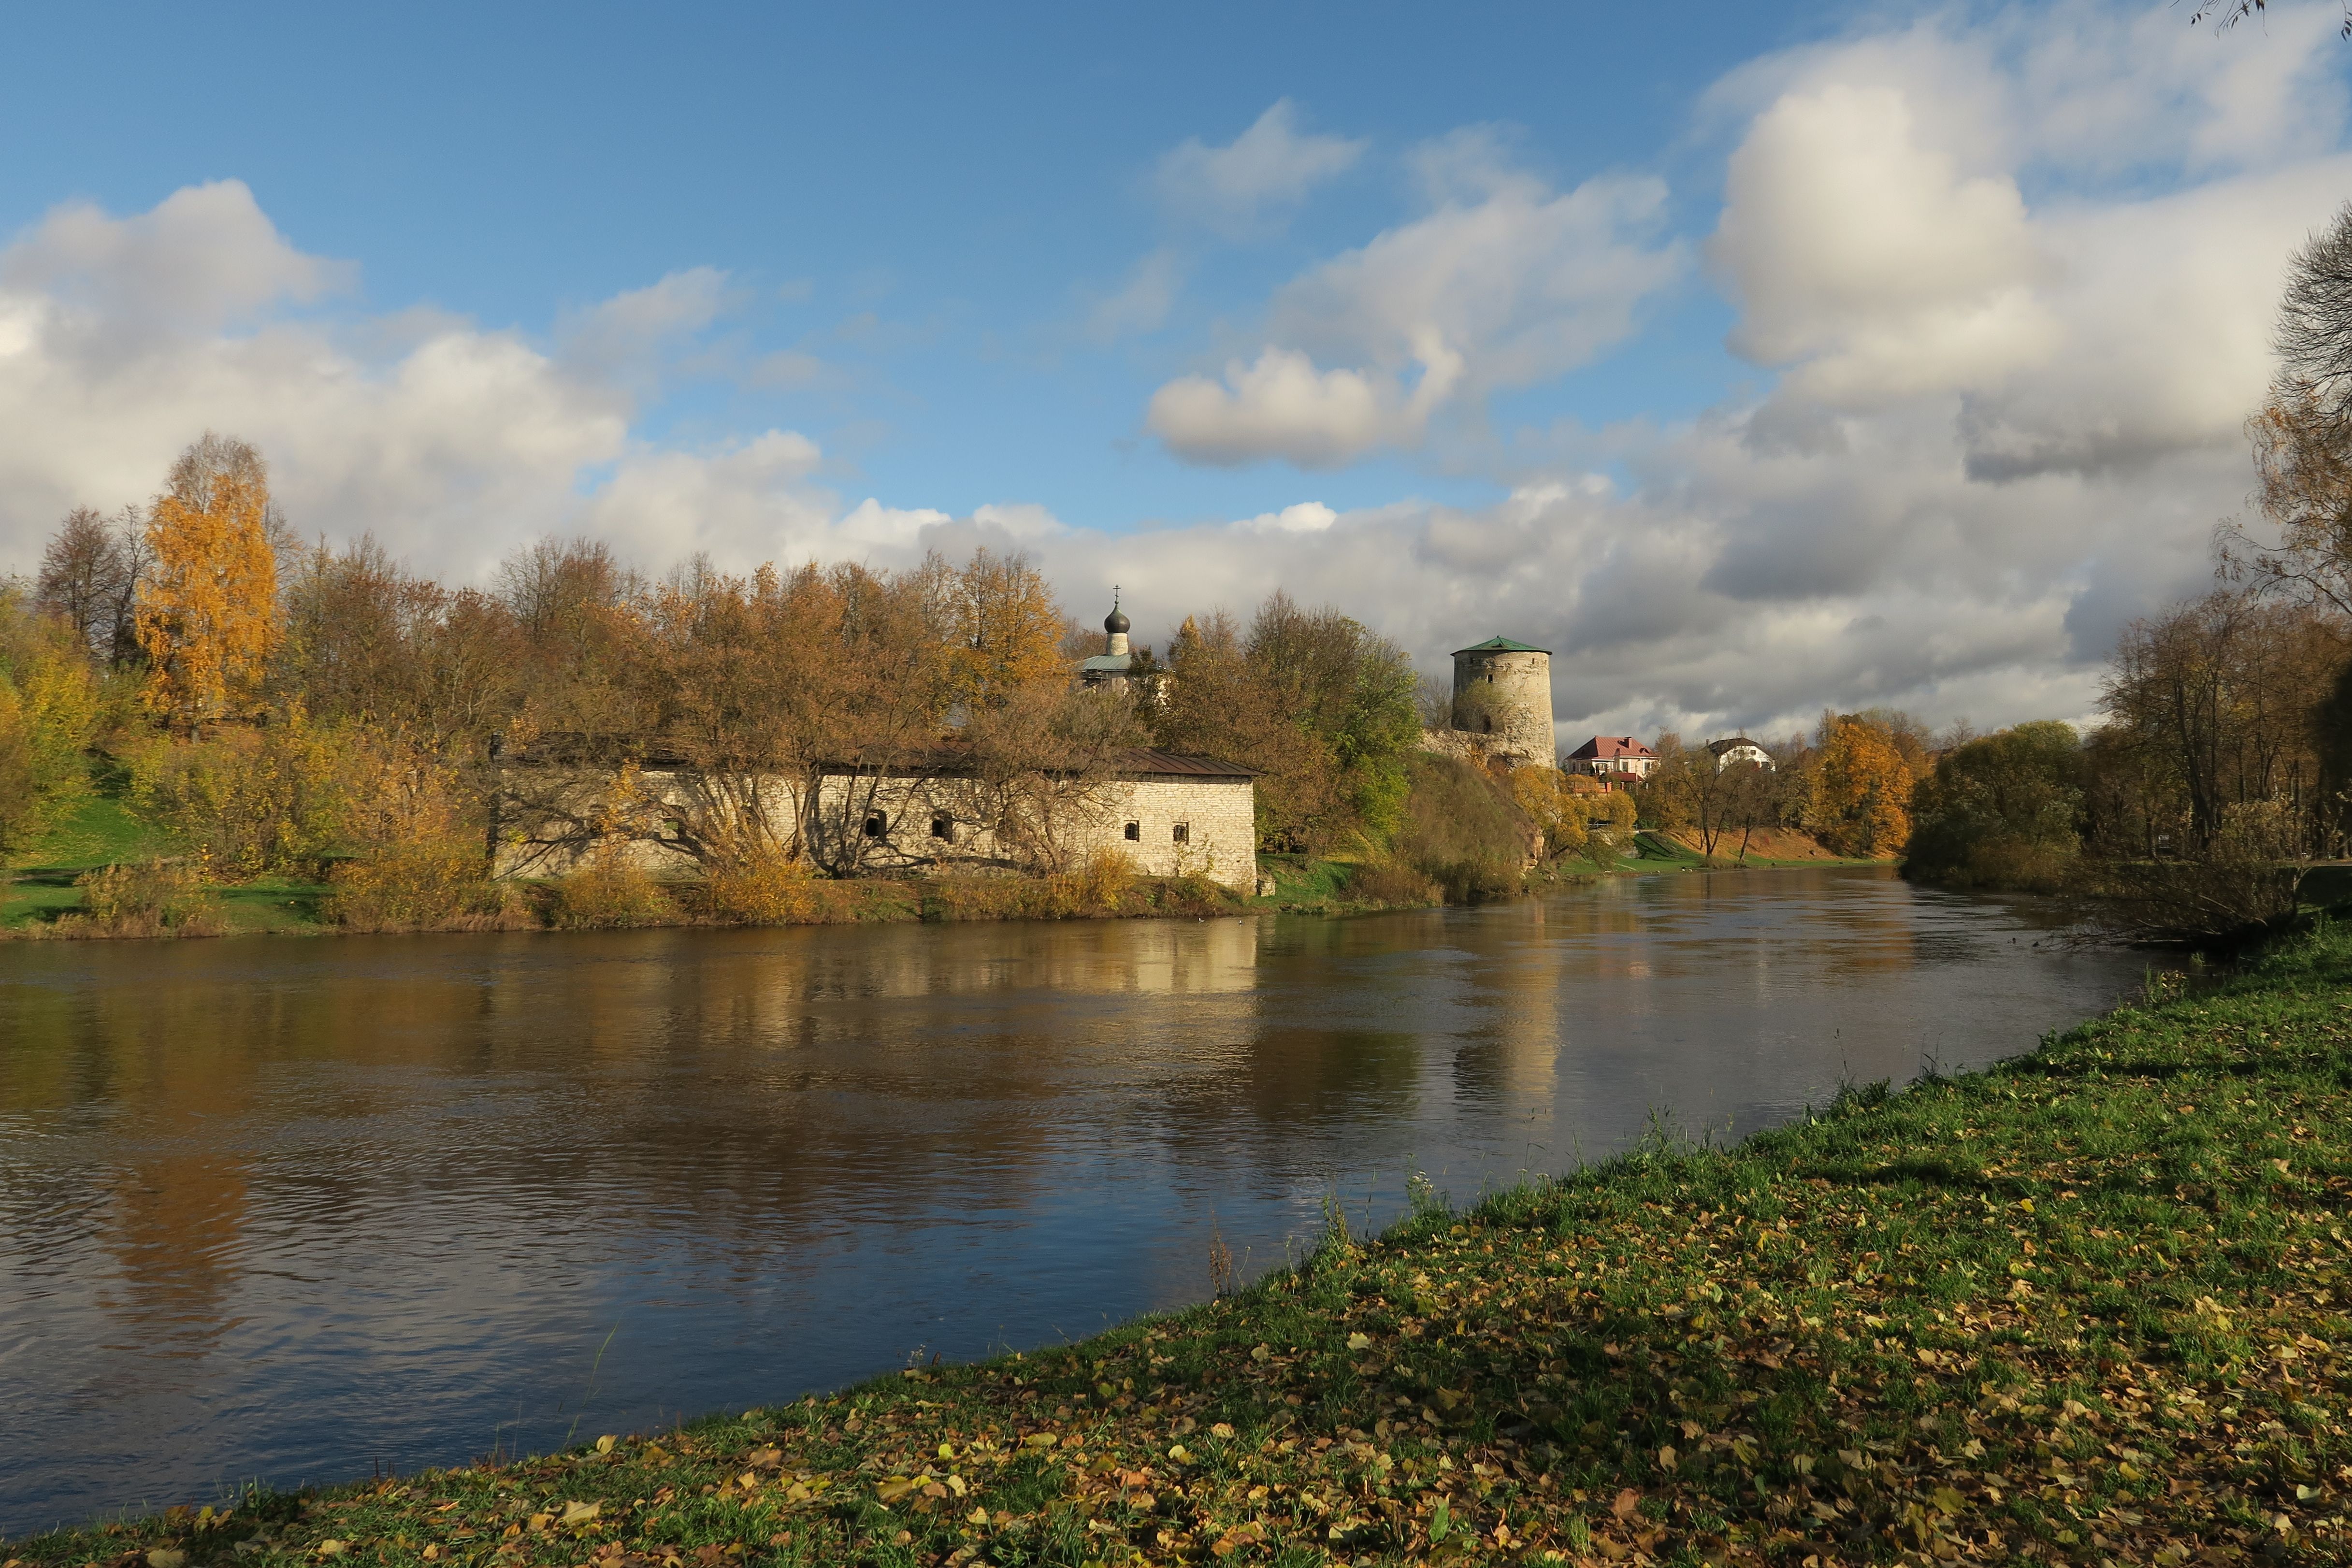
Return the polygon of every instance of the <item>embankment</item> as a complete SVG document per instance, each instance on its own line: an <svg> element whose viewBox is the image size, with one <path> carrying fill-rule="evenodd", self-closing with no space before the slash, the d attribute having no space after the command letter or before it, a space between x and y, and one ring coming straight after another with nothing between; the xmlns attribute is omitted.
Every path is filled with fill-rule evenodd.
<svg viewBox="0 0 2352 1568"><path fill-rule="evenodd" d="M1431 1209L1370 1242L1333 1236L1308 1261L1221 1301L1030 1356L912 1371L855 1388L546 1458L437 1472L23 1541L0 1551L4 1564L415 1562L622 1565L1408 1561L1816 1563L1951 1560L2137 1563L2345 1560L2352 1292L2352 937L2323 927L2204 992L2131 1005L1983 1073L1848 1092L1813 1119L1721 1149L1662 1141L1562 1181L1499 1196L1465 1217Z"/></svg>

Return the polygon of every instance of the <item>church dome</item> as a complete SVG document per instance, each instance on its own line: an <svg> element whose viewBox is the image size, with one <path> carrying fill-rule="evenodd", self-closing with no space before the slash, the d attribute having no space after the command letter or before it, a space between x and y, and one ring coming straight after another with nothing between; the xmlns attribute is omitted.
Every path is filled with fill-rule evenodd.
<svg viewBox="0 0 2352 1568"><path fill-rule="evenodd" d="M1125 634L1131 629L1129 618L1118 609L1115 601L1114 609L1103 622L1106 634Z"/></svg>

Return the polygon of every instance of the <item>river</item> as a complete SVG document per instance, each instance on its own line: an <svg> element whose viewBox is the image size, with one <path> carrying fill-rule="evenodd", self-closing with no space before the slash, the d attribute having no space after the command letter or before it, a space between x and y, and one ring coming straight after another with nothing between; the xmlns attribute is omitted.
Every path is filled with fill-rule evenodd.
<svg viewBox="0 0 2352 1568"><path fill-rule="evenodd" d="M1207 1295L1216 1241L1251 1275L1309 1247L1335 1204L1359 1231L1395 1217L1416 1171L1454 1199L1624 1149L1659 1117L1694 1136L1739 1137L1857 1082L1985 1063L2105 1007L2142 982L2143 956L2037 945L2048 920L2031 902L1927 893L1874 870L1631 876L1509 904L1358 917L3 946L0 966L0 1536L219 1494L254 1479L283 1487L557 1446L721 1407L763 1405L924 1359L1047 1343Z"/></svg>

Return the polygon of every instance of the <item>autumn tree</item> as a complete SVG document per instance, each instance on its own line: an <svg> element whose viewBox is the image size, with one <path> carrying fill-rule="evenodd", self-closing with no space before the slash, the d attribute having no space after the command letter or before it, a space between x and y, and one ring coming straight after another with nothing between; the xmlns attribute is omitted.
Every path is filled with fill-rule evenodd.
<svg viewBox="0 0 2352 1568"><path fill-rule="evenodd" d="M1067 684L1069 666L1062 647L1066 618L1035 566L1021 551L1001 556L982 548L952 577L956 660L962 700L976 708L1002 707L1018 692L1035 685Z"/></svg>
<svg viewBox="0 0 2352 1568"><path fill-rule="evenodd" d="M1319 853L1349 838L1377 846L1398 829L1409 788L1405 761L1418 745L1421 727L1416 676L1402 650L1332 609L1306 611L1277 591L1262 604L1245 633L1224 613L1188 619L1169 648L1167 695L1153 720L1160 745L1169 750L1199 752L1258 768L1258 833L1264 849Z"/></svg>
<svg viewBox="0 0 2352 1568"><path fill-rule="evenodd" d="M1339 788L1339 763L1328 740L1298 724L1266 670L1253 658L1231 616L1219 612L1204 617L1187 617L1169 644L1167 697L1153 723L1155 737L1161 749L1211 756L1258 770L1255 804L1260 848L1280 851L1319 851L1344 831L1345 810Z"/></svg>
<svg viewBox="0 0 2352 1568"><path fill-rule="evenodd" d="M357 719L395 727L436 748L473 753L513 716L524 695L524 643L511 610L492 596L469 589L452 590L405 571L368 535L338 551L320 546L299 553L283 588L281 632L271 660L268 690L278 706L300 704L314 719Z"/></svg>
<svg viewBox="0 0 2352 1568"><path fill-rule="evenodd" d="M0 582L0 852L11 851L65 820L88 795L88 767L84 753L97 723L97 695L82 634L68 622L27 603L19 592Z"/></svg>
<svg viewBox="0 0 2352 1568"><path fill-rule="evenodd" d="M90 507L77 507L67 516L46 547L36 580L36 605L63 620L81 639L93 659L101 664L121 664L138 656L133 602L151 560L143 515L138 507L127 507L112 520Z"/></svg>
<svg viewBox="0 0 2352 1568"><path fill-rule="evenodd" d="M2102 839L2118 850L2148 854L2201 856L2237 821L2274 806L2287 813L2306 839L2319 835L2331 814L2330 790L2321 786L2327 713L2352 648L2352 622L2326 608L2227 588L2127 626L2118 642L2102 700L2108 725L2093 758L2108 785L2095 789L2095 822Z"/></svg>
<svg viewBox="0 0 2352 1568"><path fill-rule="evenodd" d="M209 433L184 451L171 471L167 490L151 507L145 535L153 558L152 570L138 591L135 613L136 638L151 666L144 695L151 709L182 730L221 716L249 711L257 696L276 630L277 567L271 533L267 467L258 452L247 443Z"/></svg>
<svg viewBox="0 0 2352 1568"><path fill-rule="evenodd" d="M1907 840L1911 825L1907 808L1916 779L1893 730L1864 715L1826 715L1819 735L1808 821L1815 836L1832 852L1848 856L1876 858L1898 853Z"/></svg>

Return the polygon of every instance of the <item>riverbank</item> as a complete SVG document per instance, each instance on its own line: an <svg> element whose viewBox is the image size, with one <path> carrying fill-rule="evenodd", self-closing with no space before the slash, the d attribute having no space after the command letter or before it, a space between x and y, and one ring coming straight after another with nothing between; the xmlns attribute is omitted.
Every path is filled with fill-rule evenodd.
<svg viewBox="0 0 2352 1568"><path fill-rule="evenodd" d="M0 1564L355 1562L597 1564L1429 1561L1841 1562L1937 1557L2138 1562L2341 1560L2347 1375L2345 1200L2352 1194L2352 939L2325 930L2200 995L2150 999L2070 1032L2027 1059L1900 1093L1849 1092L1817 1119L1723 1151L1664 1141L1557 1185L1506 1195L1461 1218L1431 1209L1374 1241L1334 1238L1307 1263L1217 1302L1029 1357L921 1369L842 1393L545 1458L436 1472L14 1543Z"/></svg>

